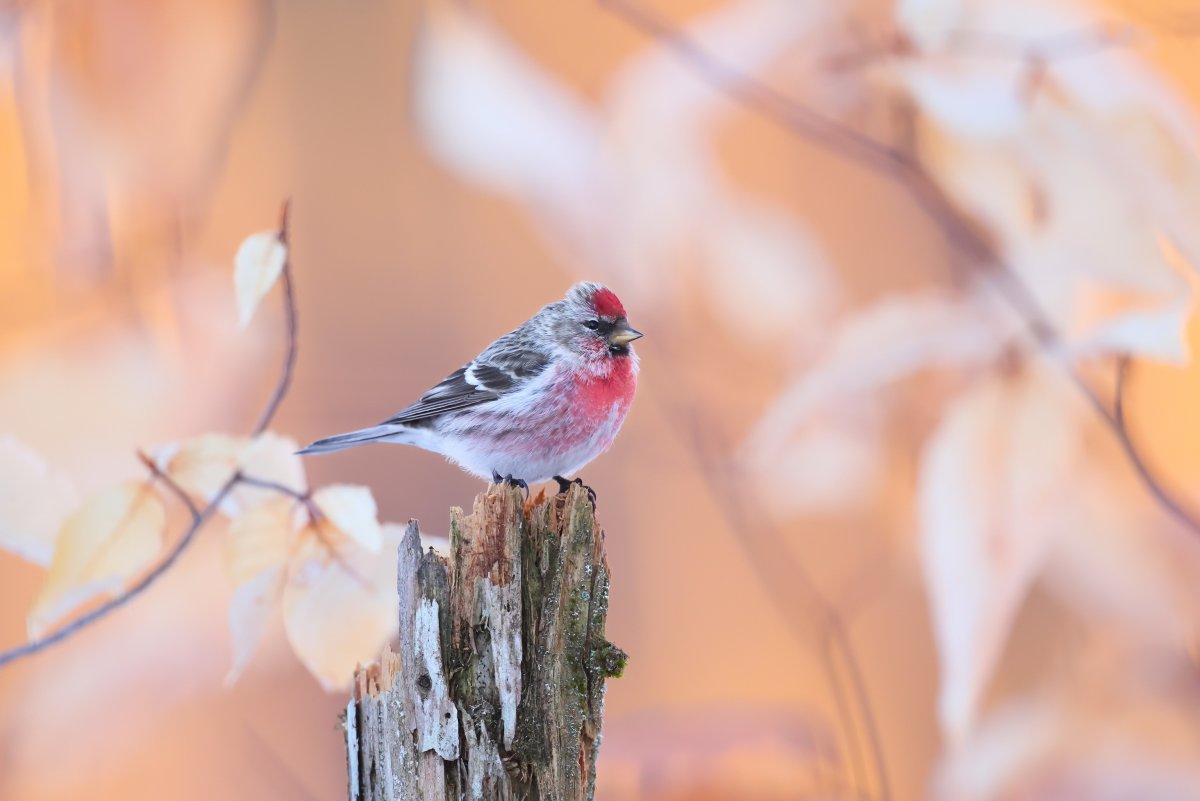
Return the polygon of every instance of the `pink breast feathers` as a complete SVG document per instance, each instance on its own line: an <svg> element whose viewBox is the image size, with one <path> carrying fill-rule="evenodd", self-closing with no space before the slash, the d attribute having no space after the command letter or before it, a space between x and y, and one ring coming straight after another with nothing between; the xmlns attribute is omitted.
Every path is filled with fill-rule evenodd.
<svg viewBox="0 0 1200 801"><path fill-rule="evenodd" d="M590 375L578 378L575 390L575 403L577 412L580 418L599 424L613 416L615 406L616 423L623 419L632 402L636 388L637 374L632 359L627 357L612 359L612 368L604 375Z"/></svg>

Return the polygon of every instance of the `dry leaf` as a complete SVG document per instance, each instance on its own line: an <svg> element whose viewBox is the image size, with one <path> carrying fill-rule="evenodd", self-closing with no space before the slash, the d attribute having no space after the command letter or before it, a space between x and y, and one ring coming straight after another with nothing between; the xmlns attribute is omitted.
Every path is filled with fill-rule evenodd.
<svg viewBox="0 0 1200 801"><path fill-rule="evenodd" d="M714 215L713 224L703 227L701 235L708 245L709 267L700 285L709 293L711 307L718 312L718 319L737 335L755 344L770 346L812 339L826 332L830 317L840 302L825 252L807 229L793 216L779 209L746 200L730 204L725 214Z"/></svg>
<svg viewBox="0 0 1200 801"><path fill-rule="evenodd" d="M463 175L484 186L511 194L532 204L545 204L575 224L583 225L600 193L602 174L597 170L600 144L598 123L591 110L511 43L480 16L445 5L432 14L416 49L416 115L425 140L440 159ZM489 136L479 137L480 130L489 130Z"/></svg>
<svg viewBox="0 0 1200 801"><path fill-rule="evenodd" d="M1051 546L1062 497L1072 490L1072 465L1077 455L1078 400L1061 375L1043 364L1024 364L1016 374L1000 373L983 379L952 404L938 429L925 446L919 478L920 554L928 590L941 669L939 715L945 733L955 740L969 731L983 692L1006 641L1013 618Z"/></svg>
<svg viewBox="0 0 1200 801"><path fill-rule="evenodd" d="M0 437L0 547L42 566L49 564L54 546L62 522L78 502L76 491L68 478L54 471L36 452L9 436Z"/></svg>
<svg viewBox="0 0 1200 801"><path fill-rule="evenodd" d="M242 452L246 445L246 438L223 434L204 434L180 443L166 461L164 469L171 479L187 492L207 502L212 500L222 486L228 482L237 469ZM169 450L169 446L161 452Z"/></svg>
<svg viewBox="0 0 1200 801"><path fill-rule="evenodd" d="M284 567L280 564L262 571L239 584L233 595L229 611L229 624L232 640L233 663L224 680L226 687L234 684L250 661L283 592L286 574Z"/></svg>
<svg viewBox="0 0 1200 801"><path fill-rule="evenodd" d="M931 797L940 801L1010 801L1020 799L1047 801L1131 801L1187 801L1200 797L1200 753L1189 705L1113 693L1111 697L1090 698L1067 690L1054 697L1029 697L1010 702L983 720L974 736L945 755L932 783Z"/></svg>
<svg viewBox="0 0 1200 801"><path fill-rule="evenodd" d="M326 689L335 690L347 686L357 665L376 659L381 648L395 633L399 614L396 587L396 559L367 551L348 541L333 554L326 549L316 531L310 526L303 535L308 537L304 551L293 563L283 597L285 629L294 651ZM388 524L383 530L384 553L393 554L398 546L404 528Z"/></svg>
<svg viewBox="0 0 1200 801"><path fill-rule="evenodd" d="M1080 616L1108 632L1118 632L1148 654L1151 647L1180 657L1189 646L1197 628L1200 579L1200 557L1190 536L1178 537L1158 524L1161 512L1148 503L1140 489L1121 484L1102 466L1082 465L1074 470L1072 494L1063 500L1064 519L1061 535L1055 539L1042 582L1048 591L1077 610Z"/></svg>
<svg viewBox="0 0 1200 801"><path fill-rule="evenodd" d="M298 446L295 440L268 431L253 439L225 434L207 434L156 449L156 460L164 471L187 492L208 503L239 469L248 476L279 484L297 493L305 493L307 485L302 461L296 454ZM230 517L280 494L276 490L241 484L221 503L221 511Z"/></svg>
<svg viewBox="0 0 1200 801"><path fill-rule="evenodd" d="M277 496L245 511L232 518L229 528L226 551L226 565L233 583L240 586L261 573L285 565L289 557L289 552L297 527L296 503L293 499Z"/></svg>
<svg viewBox="0 0 1200 801"><path fill-rule="evenodd" d="M127 579L143 570L160 553L165 524L165 509L155 490L147 484L129 481L93 494L65 521L60 532L48 574L28 619L30 634L36 639L44 633L48 625L80 604L100 594L119 592Z"/></svg>
<svg viewBox="0 0 1200 801"><path fill-rule="evenodd" d="M783 517L818 511L832 512L843 511L871 496L882 477L885 453L876 421L821 416L815 419L812 425L781 443L775 458L769 462L763 461L753 465L753 479L765 504L775 513Z"/></svg>
<svg viewBox="0 0 1200 801"><path fill-rule="evenodd" d="M279 278L287 259L287 248L280 240L277 231L266 231L251 235L242 242L235 257L234 280L240 327L245 327L252 318L259 303Z"/></svg>
<svg viewBox="0 0 1200 801"><path fill-rule="evenodd" d="M245 444L239 458L239 466L245 475L279 484L297 493L303 493L308 489L303 463L297 452L300 445L293 439L268 431ZM250 508L269 499L279 497L279 491L245 485L237 488L223 506L222 510L231 515L236 515L241 510Z"/></svg>
<svg viewBox="0 0 1200 801"><path fill-rule="evenodd" d="M1083 4L1037 0L1002 2L956 2L952 0L905 0L898 9L899 24L918 46L914 52L888 62L880 74L909 94L921 112L917 133L922 159L963 209L990 228L1003 256L1080 357L1120 351L1173 362L1184 359L1184 327L1192 290L1172 266L1163 244L1169 243L1194 265L1200 264L1200 233L1194 223L1200 211L1200 124L1184 99L1130 47L1099 46L1107 28L1094 9ZM991 37L1012 43L1013 50L1092 30L1098 45L1092 53L1038 59L972 57L972 48ZM1107 313L1097 315L1094 293L1106 294ZM1125 293L1125 303L1107 303L1115 293Z"/></svg>
<svg viewBox="0 0 1200 801"><path fill-rule="evenodd" d="M366 487L346 485L331 485L317 490L313 496L313 501L321 512L336 529L359 546L371 552L378 552L382 544L382 530L377 518L377 507L370 490ZM322 532L327 531L327 527L323 527Z"/></svg>
<svg viewBox="0 0 1200 801"><path fill-rule="evenodd" d="M569 245L573 259L592 257L592 272L619 272L623 291L646 301L650 294L676 293L679 257L695 248L695 232L709 230L742 211L743 200L722 178L722 166L716 152L716 122L737 107L718 86L680 60L669 44L651 47L629 59L609 86L602 106L590 106L478 14L447 6L434 13L418 44L416 66L417 119L423 139L442 162L469 181L505 193L526 205L553 246ZM844 4L739 2L724 5L686 25L684 36L739 71L756 75L806 37L814 40L844 14ZM754 249L753 240L717 243L725 249L718 257L723 263L734 249ZM754 253L773 256L793 243L774 241ZM800 283L807 288L828 278L802 275ZM777 280L789 281L785 275L759 275L763 286ZM771 297L772 310L783 304L778 295ZM725 270L739 273L740 265L723 264ZM807 258L812 249L801 245L799 252Z"/></svg>
<svg viewBox="0 0 1200 801"><path fill-rule="evenodd" d="M876 391L879 387L923 369L983 363L995 356L1003 345L1006 328L991 312L989 306L973 296L941 291L890 298L847 319L837 327L821 358L786 389L762 417L746 443L744 452L750 462L764 469L780 457L780 451L813 417Z"/></svg>

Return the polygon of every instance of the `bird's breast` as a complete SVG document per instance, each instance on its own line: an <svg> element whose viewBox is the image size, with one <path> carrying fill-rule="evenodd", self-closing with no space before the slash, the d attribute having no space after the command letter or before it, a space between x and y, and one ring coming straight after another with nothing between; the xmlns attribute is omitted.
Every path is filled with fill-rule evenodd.
<svg viewBox="0 0 1200 801"><path fill-rule="evenodd" d="M631 405L636 390L637 372L632 359L627 357L614 359L610 369L601 374L581 374L575 379L572 394L574 414L584 419L598 422L611 419L615 412L619 420L623 418Z"/></svg>

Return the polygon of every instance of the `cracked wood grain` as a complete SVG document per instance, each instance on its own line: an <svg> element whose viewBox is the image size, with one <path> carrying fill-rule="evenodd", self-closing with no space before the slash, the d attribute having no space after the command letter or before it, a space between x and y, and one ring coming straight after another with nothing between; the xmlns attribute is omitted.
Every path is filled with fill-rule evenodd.
<svg viewBox="0 0 1200 801"><path fill-rule="evenodd" d="M399 654L386 650L378 664L359 670L345 720L351 801L434 801L534 799L541 801L593 801L606 678L620 675L626 656L604 638L609 580L603 535L585 491L575 486L566 494L525 501L516 489L494 486L476 499L470 515L456 508L451 513L451 554L448 560L422 548L416 521L410 523L398 553Z"/></svg>

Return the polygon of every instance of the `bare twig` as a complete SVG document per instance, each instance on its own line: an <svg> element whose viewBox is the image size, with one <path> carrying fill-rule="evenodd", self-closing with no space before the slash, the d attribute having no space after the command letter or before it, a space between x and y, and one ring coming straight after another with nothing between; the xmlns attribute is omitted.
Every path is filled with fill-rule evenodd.
<svg viewBox="0 0 1200 801"><path fill-rule="evenodd" d="M238 483L249 486L267 489L292 498L301 502L309 502L312 493L305 491L298 491L279 482L252 476L240 472L237 477Z"/></svg>
<svg viewBox="0 0 1200 801"><path fill-rule="evenodd" d="M1133 440L1125 414L1125 397L1133 367L1133 362L1129 356L1124 356L1118 362L1112 419L1122 449L1144 485L1148 488L1160 505L1183 526L1192 531L1200 531L1200 517L1182 505L1178 499L1166 490L1162 479L1156 475Z"/></svg>
<svg viewBox="0 0 1200 801"><path fill-rule="evenodd" d="M237 479L239 484L270 490L293 499L304 506L310 521L315 523L324 516L313 499L311 490L297 491L281 483L248 475L238 472ZM335 551L333 544L322 541L331 552Z"/></svg>
<svg viewBox="0 0 1200 801"><path fill-rule="evenodd" d="M181 554L191 543L199 531L216 513L220 503L235 484L231 478L218 492L211 502L201 511L168 554L148 573L124 592L60 628L43 638L0 653L0 666L44 650L50 646L64 640L101 619L141 594L172 567Z"/></svg>
<svg viewBox="0 0 1200 801"><path fill-rule="evenodd" d="M846 742L852 792L859 798L870 799L867 760L869 754L880 801L891 799L890 780L878 727L862 676L860 664L839 612L818 588L803 564L778 544L784 539L772 530L771 524L757 517L750 519L749 505L742 502L741 478L722 455L728 452L727 444L714 442L718 429L710 423L698 421L689 406L680 406L676 419L690 421L692 442L700 461L701 473L712 489L711 494L730 527L740 534L736 539L751 567L768 590L766 594L799 639L813 644L827 679L841 730ZM806 610L803 617L816 622L815 632L802 627L796 614L798 607ZM844 665L849 677L850 694L839 670L839 662Z"/></svg>
<svg viewBox="0 0 1200 801"><path fill-rule="evenodd" d="M162 470L152 458L143 451L139 450L137 454L138 459L146 466L154 479L160 482L185 505L194 523L201 517L201 511L194 501L178 483Z"/></svg>
<svg viewBox="0 0 1200 801"><path fill-rule="evenodd" d="M290 229L289 225L291 201L289 197L282 207L279 232L279 239L286 249L286 256L282 270L283 297L286 333L286 346L281 374L273 393L252 433L253 437L263 433L269 426L291 384L297 354L298 338L298 323L291 264Z"/></svg>
<svg viewBox="0 0 1200 801"><path fill-rule="evenodd" d="M195 538L200 529L215 516L222 502L239 483L252 483L239 473L232 475L202 509L198 508L182 488L163 474L147 455L138 454L156 479L165 481L167 488L181 498L192 515L192 521L178 541L158 564L124 592L63 626L44 638L4 651L0 653L0 666L42 651L98 621L141 594L170 569ZM294 295L291 278L290 253L283 270L285 313L287 324L287 340L282 374L253 433L257 436L269 426L289 386L296 354L297 332ZM285 202L281 218L280 238L286 245L288 234L288 212L289 204ZM271 489L287 489L280 484ZM259 486L271 482L259 482Z"/></svg>

